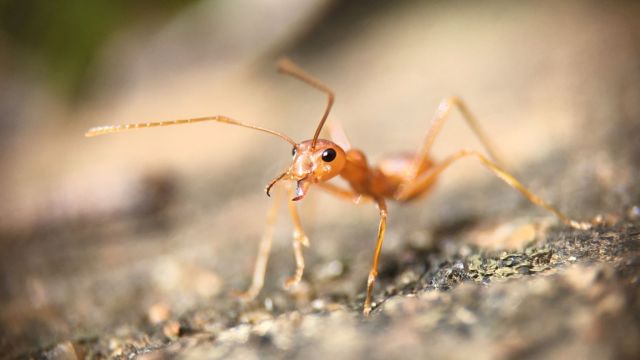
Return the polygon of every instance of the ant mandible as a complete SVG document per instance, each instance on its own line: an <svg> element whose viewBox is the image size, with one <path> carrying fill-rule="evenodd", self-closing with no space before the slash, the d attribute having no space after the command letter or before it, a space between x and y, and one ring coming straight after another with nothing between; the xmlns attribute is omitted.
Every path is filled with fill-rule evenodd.
<svg viewBox="0 0 640 360"><path fill-rule="evenodd" d="M285 288L289 288L301 282L304 269L303 246L308 247L309 241L303 230L295 203L306 196L311 185L315 185L333 195L357 204L368 199L377 205L380 219L377 234L377 241L367 282L367 291L362 313L368 315L372 308L373 293L387 221L387 199L402 202L411 201L427 193L441 173L458 160L471 157L477 160L499 178L518 191L532 203L552 213L564 224L577 229L588 229L590 224L573 220L533 193L504 169L487 137L465 104L457 97L445 99L439 105L422 145L416 153L386 157L375 166L368 164L365 154L361 150L353 149L342 132L336 127L328 126L332 141L318 138L333 105L335 96L331 89L286 58L278 62L278 71L294 77L327 94L327 105L312 139L297 143L285 134L257 126L245 124L224 116L214 116L168 121L95 127L87 131L85 136L89 137L135 129L214 121L252 129L278 136L293 146L291 166L266 185L265 191L268 196L275 184L282 180L291 180L288 187L290 199L288 206L294 227L293 236L293 246L296 268L293 276L285 282ZM461 150L439 162L434 161L430 156L432 146L453 107L457 108L490 157L473 150ZM268 225L260 244L251 284L247 291L240 296L245 299L254 299L262 289L271 245L277 206L278 196L274 196L274 202L268 214ZM351 186L350 190L327 182L339 175Z"/></svg>

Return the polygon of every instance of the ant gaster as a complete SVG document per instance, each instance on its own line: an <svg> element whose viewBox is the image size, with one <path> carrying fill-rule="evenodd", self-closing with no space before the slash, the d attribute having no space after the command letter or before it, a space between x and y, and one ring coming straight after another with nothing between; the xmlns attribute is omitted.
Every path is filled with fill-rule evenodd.
<svg viewBox="0 0 640 360"><path fill-rule="evenodd" d="M363 309L365 315L369 315L373 304L373 292L387 221L387 199L402 202L413 200L427 193L441 173L458 160L472 157L534 204L552 213L564 224L579 229L588 229L590 224L573 220L533 193L504 169L492 145L467 107L459 98L454 97L443 100L439 105L422 146L414 153L387 157L374 166L369 164L364 153L351 147L343 132L337 126L328 126L332 141L318 138L334 102L334 94L332 90L287 59L283 59L278 64L279 72L292 76L327 94L327 105L312 139L297 143L285 134L260 127L245 124L224 116L216 116L168 121L98 127L92 128L86 133L87 137L136 129L212 121L235 125L268 133L277 136L291 144L293 158L291 166L271 181L265 188L267 196L280 180L290 180L288 208L294 225L293 238L293 247L296 265L295 274L284 283L286 288L292 287L301 281L305 264L301 247L309 245L309 241L302 228L295 202L304 199L311 186L316 186L340 198L356 203L371 201L377 205L380 217L373 259L367 282L367 291ZM440 161L436 161L430 157L432 146L452 108L457 108L487 152L488 157L474 150L461 150ZM247 291L241 295L246 299L254 299L262 289L271 245L277 206L278 196L274 196L274 204L268 213L268 226L261 241L251 284ZM350 189L340 187L327 181L339 175L350 185Z"/></svg>

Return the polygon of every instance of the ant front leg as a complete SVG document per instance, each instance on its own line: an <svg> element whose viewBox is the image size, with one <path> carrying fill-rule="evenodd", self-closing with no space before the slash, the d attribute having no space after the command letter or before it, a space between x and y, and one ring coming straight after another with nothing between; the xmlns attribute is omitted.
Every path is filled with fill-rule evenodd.
<svg viewBox="0 0 640 360"><path fill-rule="evenodd" d="M372 307L373 290L375 281L378 274L379 258L380 256L386 228L387 212L386 202L382 199L376 199L377 204L380 216L379 226L377 236L377 241L373 259L372 265L367 282L367 291L362 313L366 316L370 314Z"/></svg>
<svg viewBox="0 0 640 360"><path fill-rule="evenodd" d="M284 285L285 289L290 289L296 286L301 281L303 274L305 265L304 260L302 246L309 247L309 239L304 233L296 205L292 200L288 200L288 205L294 228L293 233L293 244L294 256L296 264L296 268L294 274L291 278L287 279ZM289 191L290 197L295 197L294 188L290 187Z"/></svg>
<svg viewBox="0 0 640 360"><path fill-rule="evenodd" d="M267 215L267 223L266 228L262 236L259 247L259 251L256 260L251 285L245 292L238 294L238 298L242 300L249 301L253 300L259 293L263 287L269 255L271 250L274 228L277 218L279 201L281 197L281 192L277 188L273 197L272 204Z"/></svg>

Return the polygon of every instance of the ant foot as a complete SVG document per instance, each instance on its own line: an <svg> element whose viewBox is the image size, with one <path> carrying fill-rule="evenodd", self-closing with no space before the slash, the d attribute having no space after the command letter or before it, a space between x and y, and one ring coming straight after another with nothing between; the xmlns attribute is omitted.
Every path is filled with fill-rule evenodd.
<svg viewBox="0 0 640 360"><path fill-rule="evenodd" d="M364 306L363 307L363 314L366 318L367 317L370 315L372 308L371 309L371 304L369 302L365 302Z"/></svg>
<svg viewBox="0 0 640 360"><path fill-rule="evenodd" d="M249 289L245 291L235 290L231 291L231 296L242 302L250 302L254 300L257 296L259 291L254 291L256 290L249 288L251 289Z"/></svg>
<svg viewBox="0 0 640 360"><path fill-rule="evenodd" d="M285 290L290 290L297 286L300 283L301 279L297 277L291 277L285 281L283 287L284 285Z"/></svg>

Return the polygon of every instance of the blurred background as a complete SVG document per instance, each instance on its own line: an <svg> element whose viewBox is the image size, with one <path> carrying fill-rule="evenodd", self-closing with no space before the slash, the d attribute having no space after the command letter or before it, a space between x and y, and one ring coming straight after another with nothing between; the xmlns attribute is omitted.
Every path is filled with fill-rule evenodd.
<svg viewBox="0 0 640 360"><path fill-rule="evenodd" d="M0 0L0 309L0 352L16 355L38 349L70 337L97 336L107 328L144 322L149 308L160 303L176 315L247 286L269 204L262 188L289 163L291 147L281 140L245 129L213 123L155 129L88 139L82 135L91 126L176 119L220 114L285 133L299 141L312 137L326 100L323 94L295 80L275 73L275 60L285 55L333 88L338 98L329 119L342 123L353 145L364 150L373 162L385 154L418 148L440 99L454 95L462 97L490 135L511 168L527 184L578 218L594 216L592 204L597 204L599 212L616 211L638 200L625 196L625 187L634 186L634 173L619 170L611 163L616 153L601 147L637 113L640 93L640 8L639 2L553 1L482 1L194 0L150 1ZM374 207L344 204L314 190L301 206L302 219L311 240L308 278L318 280L317 293L328 291L353 296L363 288L378 218ZM548 215L525 204L505 186L505 198L473 205L473 193L455 194L495 180L483 167L468 161L446 173L431 198L404 207L392 206L386 252L401 246L407 235L464 214L495 211L505 217L516 207L542 218ZM264 294L283 294L280 285L293 269L289 221L283 204ZM456 113L434 146L436 160L461 148L480 146ZM556 168L598 166L588 174L613 195L605 199L590 197L583 185L550 176ZM319 274L337 268L339 280Z"/></svg>

